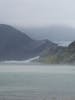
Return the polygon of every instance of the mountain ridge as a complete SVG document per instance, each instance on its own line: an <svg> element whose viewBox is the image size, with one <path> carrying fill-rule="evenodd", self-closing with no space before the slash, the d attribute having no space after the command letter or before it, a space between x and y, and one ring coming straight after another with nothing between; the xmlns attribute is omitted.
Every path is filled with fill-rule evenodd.
<svg viewBox="0 0 75 100"><path fill-rule="evenodd" d="M31 38L23 32L22 32L15 28L11 26L3 24L0 24L0 61L5 60L23 60L33 57L40 55L42 51L50 46L54 46L52 45L56 46L56 44L52 43L53 42L47 40L39 41L35 40Z"/></svg>
<svg viewBox="0 0 75 100"><path fill-rule="evenodd" d="M24 26L22 27L17 26L17 28L24 32L26 32L28 36L32 37L33 39L37 40L37 38L40 40L47 39L51 41L64 41L62 40L67 41L74 41L75 40L74 35L75 37L75 28L69 26L63 25L54 25L46 27L32 28L25 28Z"/></svg>

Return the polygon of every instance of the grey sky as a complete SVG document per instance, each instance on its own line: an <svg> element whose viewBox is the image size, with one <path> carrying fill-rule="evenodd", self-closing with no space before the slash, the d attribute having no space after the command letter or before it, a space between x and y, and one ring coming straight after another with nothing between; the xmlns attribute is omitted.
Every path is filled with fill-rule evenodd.
<svg viewBox="0 0 75 100"><path fill-rule="evenodd" d="M21 25L25 25L27 27L32 27L30 26L34 27L35 25L35 27L40 26L47 26L53 24L66 24L72 26L74 26L75 28L75 0L0 0L0 23L13 24Z"/></svg>

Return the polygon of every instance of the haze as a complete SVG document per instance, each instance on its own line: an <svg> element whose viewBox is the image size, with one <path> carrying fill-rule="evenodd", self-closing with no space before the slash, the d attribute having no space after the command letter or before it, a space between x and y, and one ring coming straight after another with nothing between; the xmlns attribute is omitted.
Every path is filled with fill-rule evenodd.
<svg viewBox="0 0 75 100"><path fill-rule="evenodd" d="M48 26L54 24L64 24L70 26L75 27L75 0L0 0L0 23L15 25L25 26L26 27L39 27Z"/></svg>

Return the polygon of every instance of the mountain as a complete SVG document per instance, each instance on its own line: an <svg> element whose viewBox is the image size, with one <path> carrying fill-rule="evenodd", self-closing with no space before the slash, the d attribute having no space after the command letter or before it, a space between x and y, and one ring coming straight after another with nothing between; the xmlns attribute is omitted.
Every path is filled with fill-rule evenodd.
<svg viewBox="0 0 75 100"><path fill-rule="evenodd" d="M46 49L46 51L42 53L40 57L39 62L41 62L45 64L75 64L75 41L74 41L67 47L58 46L55 48L49 49L51 48Z"/></svg>
<svg viewBox="0 0 75 100"><path fill-rule="evenodd" d="M15 28L9 25L1 24L0 25L0 61L9 60L23 60L28 59L28 58L37 56L41 54L41 52L43 52L46 48L50 47L57 46L57 45L48 40L43 40L37 41L39 40L34 40L27 35L23 32L22 32Z"/></svg>
<svg viewBox="0 0 75 100"><path fill-rule="evenodd" d="M27 33L29 36L35 39L41 39L39 40L46 39L53 41L58 41L56 42L61 41L74 41L75 40L74 36L75 38L75 28L70 27L63 25L54 25L46 27L35 28L31 28L19 27L20 30Z"/></svg>
<svg viewBox="0 0 75 100"><path fill-rule="evenodd" d="M41 40L37 40L33 39L24 32L17 29L9 25L1 24L0 25L0 61L11 60L25 60L33 57L40 56L40 58L36 61L41 62L45 64L75 64L75 41L73 41L70 45L66 47L60 46L54 43L47 39Z"/></svg>

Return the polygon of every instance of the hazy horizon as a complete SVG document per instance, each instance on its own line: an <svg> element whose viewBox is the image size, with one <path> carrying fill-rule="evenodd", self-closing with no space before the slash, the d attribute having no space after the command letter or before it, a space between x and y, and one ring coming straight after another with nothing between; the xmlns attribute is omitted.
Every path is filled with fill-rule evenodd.
<svg viewBox="0 0 75 100"><path fill-rule="evenodd" d="M60 40L73 40L71 41L75 40L74 35L75 37L75 12L74 14L75 10L75 1L73 0L12 0L14 1L10 0L0 0L0 24L6 24L14 26L17 28L22 30L23 27L24 31L24 32L30 36L35 39L49 39L53 41ZM57 26L57 29L54 27ZM52 27L53 25L54 29ZM58 27L59 25L59 29ZM66 30L65 28L66 26ZM27 28L29 29L26 29Z"/></svg>
<svg viewBox="0 0 75 100"><path fill-rule="evenodd" d="M10 0L0 0L0 24L4 24L17 25L28 27L44 27L52 25L67 25L73 27L75 27L75 12L74 14L75 10L75 1L73 0L12 0L14 1Z"/></svg>

